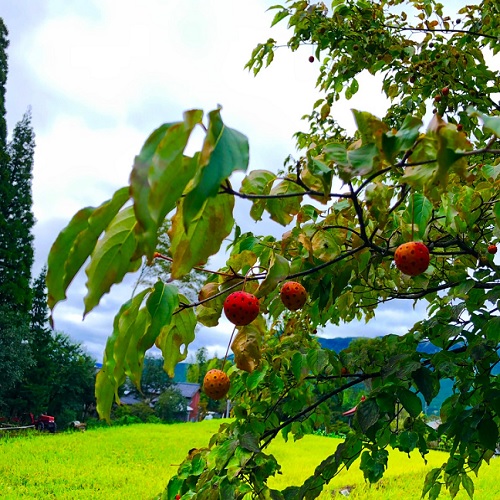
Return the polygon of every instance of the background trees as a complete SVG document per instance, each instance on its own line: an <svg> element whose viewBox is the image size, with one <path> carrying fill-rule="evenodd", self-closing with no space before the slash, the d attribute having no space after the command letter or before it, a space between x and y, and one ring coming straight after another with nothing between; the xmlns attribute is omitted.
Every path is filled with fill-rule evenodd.
<svg viewBox="0 0 500 500"><path fill-rule="evenodd" d="M31 305L31 267L33 262L32 229L34 222L32 211L31 183L34 147L34 134L31 124L31 117L29 111L15 127L10 141L7 140L7 129L5 117L5 87L8 69L7 58L8 30L0 18L0 244L0 342L2 346L0 357L0 365L3 374L0 386L0 405L4 404L5 392L22 378L23 370L31 364L29 352L25 343L28 339L29 323L29 313Z"/></svg>
<svg viewBox="0 0 500 500"><path fill-rule="evenodd" d="M7 141L7 128L5 118L5 86L8 69L7 61L8 30L0 17L0 242L0 370L2 374L0 385L0 411L5 414L18 415L28 412L38 414L44 411L57 417L59 426L81 417L85 406L93 402L94 360L88 355L64 333L54 333L49 329L47 299L45 283L46 268L33 283L31 278L34 254L32 229L35 221L32 209L32 174L34 158L35 136L31 123L31 111L27 112L14 128L11 139Z"/></svg>
<svg viewBox="0 0 500 500"><path fill-rule="evenodd" d="M232 345L236 364L226 363L235 420L221 428L206 450L184 462L164 494L204 498L215 490L223 497L315 498L341 467L350 467L358 457L367 481L379 481L387 467L388 445L407 453L417 448L424 457L430 441L442 435L451 443L449 461L428 474L422 492L436 499L443 485L454 495L461 486L472 496L473 484L469 476L492 457L499 437L498 382L492 371L498 363L499 276L492 249L500 237L499 166L500 119L496 102L500 75L487 62L498 49L498 6L489 0L463 8L458 15L447 15L440 3L411 1L334 2L331 9L302 0L275 7L274 24L287 19L291 34L286 46L295 51L303 44L312 44L318 64L318 87L324 93L308 117L309 131L297 133L298 158L287 158L283 172L256 170L248 173L238 189L231 186L231 173L248 168L247 137L223 123L220 108L203 117L201 110L188 110L181 121L162 125L150 135L134 162L129 184L97 208L87 208L77 213L58 237L48 260L49 304L53 309L89 256L85 314L91 311L112 285L156 258L158 237L165 218L170 218L170 279L140 291L118 311L97 380L98 410L107 419L115 392L127 376L138 383L145 354L154 343L163 351L167 373L187 355L186 346L194 339L196 322L209 326L218 324L224 299L231 291L244 289L260 298L260 314L251 324L237 328ZM266 447L278 434L296 439L331 422L347 388L365 383L366 399L360 403L345 442L321 464L306 482L279 492L268 489L267 478L280 470L275 458L266 454ZM317 325L372 318L381 302L426 300L429 316L404 335L388 334L381 339L357 344L338 353L322 348L314 336ZM360 89L358 78L363 71L378 77L390 105L384 118L353 109L356 131L349 135L335 120L335 104L341 95L349 99ZM196 301L190 301L171 284L207 261L230 235L229 257L222 269L210 271ZM252 200L250 216L259 222L264 214L285 227L282 238L242 233L232 215L236 197ZM431 265L419 276L402 275L392 262L396 248L409 241L422 241L431 252ZM443 379L453 379L453 394L443 402L437 434L422 417L422 401L433 402ZM279 295L280 282L298 279L308 292L308 302L300 312L286 312ZM283 45L270 39L256 47L247 66L257 74ZM193 128L200 126L206 134L200 150L189 157L184 153ZM418 348L424 340L438 349L427 353ZM404 429L395 424L403 410L407 413Z"/></svg>

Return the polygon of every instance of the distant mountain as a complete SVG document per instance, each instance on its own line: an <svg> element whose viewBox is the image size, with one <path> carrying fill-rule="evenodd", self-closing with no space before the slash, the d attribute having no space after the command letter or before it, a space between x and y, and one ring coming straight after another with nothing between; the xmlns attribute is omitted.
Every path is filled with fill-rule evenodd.
<svg viewBox="0 0 500 500"><path fill-rule="evenodd" d="M327 348L333 350L338 353L342 350L347 348L352 341L362 337L356 337L334 338L330 339L318 337L318 341L322 347ZM418 351L429 354L433 354L441 350L428 341L424 341L419 344Z"/></svg>

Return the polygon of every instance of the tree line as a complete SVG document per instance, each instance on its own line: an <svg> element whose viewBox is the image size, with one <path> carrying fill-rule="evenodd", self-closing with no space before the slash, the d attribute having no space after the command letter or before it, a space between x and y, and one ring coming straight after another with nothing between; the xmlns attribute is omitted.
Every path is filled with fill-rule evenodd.
<svg viewBox="0 0 500 500"><path fill-rule="evenodd" d="M32 276L34 260L34 243L33 228L36 221L33 212L32 185L35 143L35 135L32 125L32 115L29 109L15 126L9 139L7 129L5 96L8 71L8 29L0 17L0 373L0 417L21 417L27 413L39 414L45 412L56 417L60 426L72 420L81 419L83 412L93 404L95 361L65 333L53 331L49 328L46 283L46 267L34 280Z"/></svg>

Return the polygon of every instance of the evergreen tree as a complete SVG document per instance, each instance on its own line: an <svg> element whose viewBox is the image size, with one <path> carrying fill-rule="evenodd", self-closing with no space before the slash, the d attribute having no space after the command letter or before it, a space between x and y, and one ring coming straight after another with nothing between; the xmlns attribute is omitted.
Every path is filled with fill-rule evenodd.
<svg viewBox="0 0 500 500"><path fill-rule="evenodd" d="M0 277L0 303L10 304L13 309L22 313L28 313L31 306L31 270L33 262L33 240L32 229L35 221L32 211L32 199L31 188L34 153L34 132L31 126L31 114L29 110L14 128L12 139L7 147L8 163L1 168L6 170L2 175L6 182L0 187L2 194L0 201L0 264L1 270Z"/></svg>
<svg viewBox="0 0 500 500"><path fill-rule="evenodd" d="M0 383L0 404L5 405L7 391L11 390L22 377L24 371L31 363L28 341L29 333L29 313L31 301L30 281L33 258L32 236L31 232L34 222L32 211L31 183L33 160L34 134L31 125L31 115L27 113L15 128L11 142L7 144L7 134L5 102L5 88L8 70L7 58L8 38L8 31L2 19L0 19L0 368L2 375Z"/></svg>
<svg viewBox="0 0 500 500"><path fill-rule="evenodd" d="M33 365L26 370L23 377L9 393L8 405L11 413L20 414L31 412L35 414L46 412L55 416L61 429L68 421L82 418L83 409L94 402L94 372L95 360L83 351L80 345L74 342L64 333L53 333L48 325L48 312L46 286L46 270L45 266L33 284L33 297L30 321L30 330L27 345L33 357Z"/></svg>
<svg viewBox="0 0 500 500"><path fill-rule="evenodd" d="M2 18L0 18L0 164L3 165L6 159L5 157L6 149L7 133L5 101L5 87L7 79L8 68L7 55L7 49L9 44L8 37L8 31L4 23ZM1 174L3 176L3 167Z"/></svg>

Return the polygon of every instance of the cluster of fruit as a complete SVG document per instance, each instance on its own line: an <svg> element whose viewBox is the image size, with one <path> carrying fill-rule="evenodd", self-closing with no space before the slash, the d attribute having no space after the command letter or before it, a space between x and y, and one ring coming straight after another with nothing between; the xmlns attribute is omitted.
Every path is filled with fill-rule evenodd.
<svg viewBox="0 0 500 500"><path fill-rule="evenodd" d="M223 306L224 312L229 321L236 326L244 326L249 324L258 316L260 308L259 301L255 295L244 291L238 291L230 294L225 300ZM229 390L230 384L229 378L224 371L217 369L212 369L205 374L203 385L205 393L211 398L217 400L224 398ZM285 307L292 311L296 311L303 307L307 299L307 294L305 288L300 283L293 281L288 281L282 287L280 293L281 300Z"/></svg>
<svg viewBox="0 0 500 500"><path fill-rule="evenodd" d="M405 274L411 276L418 276L426 271L430 262L430 256L428 247L424 243L411 241L400 245L395 251L394 260L396 267ZM249 324L258 316L260 307L258 298L253 294L243 291L232 292L225 300L223 306L226 317L236 326L244 326ZM224 371L217 369L213 369L206 373L203 384L205 393L212 399L219 400L225 397L230 388L230 380ZM280 290L280 297L284 306L291 311L297 311L303 307L307 299L307 293L303 285L294 281L287 281ZM496 245L490 244L487 250L490 254L495 254L497 250Z"/></svg>

